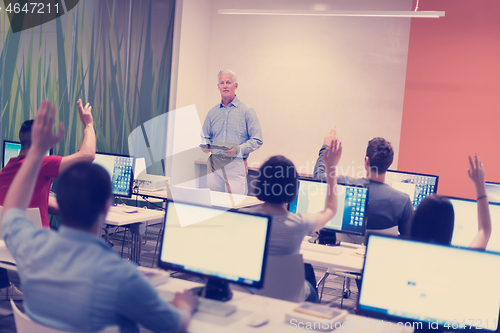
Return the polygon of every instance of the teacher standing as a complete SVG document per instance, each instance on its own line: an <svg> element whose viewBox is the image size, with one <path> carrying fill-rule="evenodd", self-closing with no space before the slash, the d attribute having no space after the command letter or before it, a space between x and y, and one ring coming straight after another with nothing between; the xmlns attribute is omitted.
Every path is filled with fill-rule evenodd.
<svg viewBox="0 0 500 333"><path fill-rule="evenodd" d="M239 100L235 93L238 86L236 74L230 70L221 70L218 74L218 88L221 94L221 102L210 110L205 120L202 130L203 143L227 147L227 149L213 149L201 148L206 153L211 153L208 164L210 172L207 177L207 182L210 189L214 191L227 192L237 194L246 194L246 176L248 171L247 160L249 154L259 148L263 143L261 127L255 111L245 103Z"/></svg>

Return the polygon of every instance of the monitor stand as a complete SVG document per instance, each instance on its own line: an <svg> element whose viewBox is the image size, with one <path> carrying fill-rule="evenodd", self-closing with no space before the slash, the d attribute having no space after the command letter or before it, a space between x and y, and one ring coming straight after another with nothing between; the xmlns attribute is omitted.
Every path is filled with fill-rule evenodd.
<svg viewBox="0 0 500 333"><path fill-rule="evenodd" d="M337 245L336 236L336 232L332 230L326 229L321 229L319 233L318 242L320 244L326 245L333 246Z"/></svg>
<svg viewBox="0 0 500 333"><path fill-rule="evenodd" d="M206 285L203 287L197 287L190 289L194 294L205 298L212 299L224 302L229 301L232 297L232 292L227 281L223 281L215 279L208 278Z"/></svg>

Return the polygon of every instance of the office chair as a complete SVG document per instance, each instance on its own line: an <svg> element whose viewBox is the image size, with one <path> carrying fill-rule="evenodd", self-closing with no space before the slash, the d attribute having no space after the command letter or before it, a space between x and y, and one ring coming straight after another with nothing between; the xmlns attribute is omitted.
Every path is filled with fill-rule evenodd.
<svg viewBox="0 0 500 333"><path fill-rule="evenodd" d="M25 314L21 312L13 300L11 300L11 304L14 316L17 333L70 333L74 333L76 332L64 331L48 327L33 321ZM119 333L119 329L117 326L113 326L97 332L98 333Z"/></svg>
<svg viewBox="0 0 500 333"><path fill-rule="evenodd" d="M38 208L28 208L26 211L28 217L33 223L37 228L42 228L42 225L40 212ZM0 236L2 233L2 226L0 223ZM0 206L0 214L2 213L3 207L4 206Z"/></svg>
<svg viewBox="0 0 500 333"><path fill-rule="evenodd" d="M294 254L290 255L269 255L267 258L266 268L264 282L264 288L255 291L255 294L295 302L303 302L305 299L305 276L303 259L301 254Z"/></svg>

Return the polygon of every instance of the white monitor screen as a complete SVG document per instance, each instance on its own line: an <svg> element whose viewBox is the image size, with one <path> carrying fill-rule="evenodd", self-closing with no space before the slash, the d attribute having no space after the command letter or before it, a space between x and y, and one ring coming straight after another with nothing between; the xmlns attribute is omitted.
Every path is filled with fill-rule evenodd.
<svg viewBox="0 0 500 333"><path fill-rule="evenodd" d="M477 328L493 331L497 329L500 306L500 283L498 283L498 270L500 266L500 254L458 248L374 235L370 235L367 246L362 285L359 300L359 308L370 315L405 319L420 322L425 328L429 328L430 323L436 323L447 328ZM488 287L486 292L478 291L478 282Z"/></svg>
<svg viewBox="0 0 500 333"><path fill-rule="evenodd" d="M487 182L485 183L486 187L486 192L490 203L500 203L500 183Z"/></svg>
<svg viewBox="0 0 500 333"><path fill-rule="evenodd" d="M456 198L449 198L454 208L455 219L453 235L451 245L462 247L468 247L478 232L478 224L477 205L476 201ZM494 204L489 204L490 213L492 225L492 232L486 249L487 251L500 252L500 205Z"/></svg>
<svg viewBox="0 0 500 333"><path fill-rule="evenodd" d="M271 217L254 214L231 211L176 202L167 201L164 231L160 253L160 266L169 269L186 271L258 288L262 287L264 264Z"/></svg>
<svg viewBox="0 0 500 333"><path fill-rule="evenodd" d="M338 184L337 189L338 202L337 211L335 215L323 228L334 230L339 232L363 235L366 228L366 219L365 219L368 201L368 188L357 186ZM317 180L307 179L299 179L299 185L297 198L290 204L289 211L295 213L316 213L324 210L327 191L328 187L326 183Z"/></svg>
<svg viewBox="0 0 500 333"><path fill-rule="evenodd" d="M133 177L134 158L129 156L100 153L96 153L95 158L93 162L100 165L107 170L110 176L113 188L113 194L117 196L126 197L131 197L132 193Z"/></svg>
<svg viewBox="0 0 500 333"><path fill-rule="evenodd" d="M397 171L389 170L386 173L385 183L394 188L409 195L413 205L415 210L417 207L424 198L437 192L438 176Z"/></svg>

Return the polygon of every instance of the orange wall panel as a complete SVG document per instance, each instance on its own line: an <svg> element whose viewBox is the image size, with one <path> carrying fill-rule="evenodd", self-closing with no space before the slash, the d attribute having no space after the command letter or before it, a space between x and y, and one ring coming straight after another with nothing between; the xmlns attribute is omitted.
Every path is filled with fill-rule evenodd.
<svg viewBox="0 0 500 333"><path fill-rule="evenodd" d="M400 170L436 174L440 176L438 193L445 195L470 198L475 198L474 186L467 176L468 155L478 153L485 164L487 180L500 182L500 21L497 16L500 11L500 1L492 0L420 0L419 10L445 10L445 18L433 19L412 19L411 26L398 168Z"/></svg>

